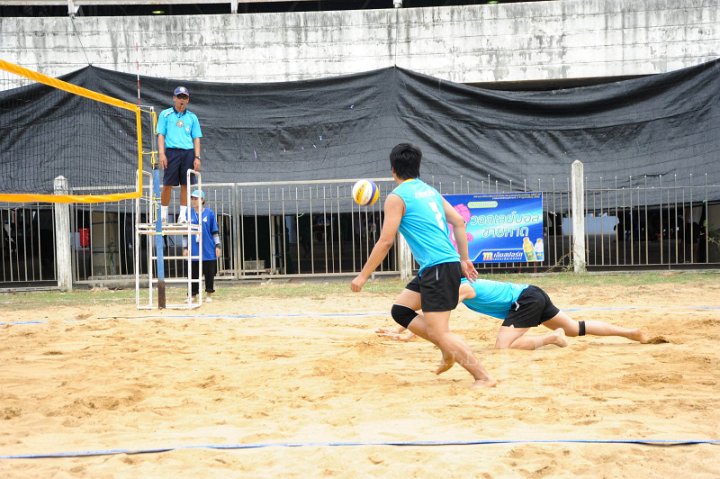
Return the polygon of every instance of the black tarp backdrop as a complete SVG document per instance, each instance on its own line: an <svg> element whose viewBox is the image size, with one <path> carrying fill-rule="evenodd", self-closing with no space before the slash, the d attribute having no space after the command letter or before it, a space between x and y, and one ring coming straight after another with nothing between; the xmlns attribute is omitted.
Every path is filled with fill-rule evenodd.
<svg viewBox="0 0 720 479"><path fill-rule="evenodd" d="M470 183L471 192L479 189L481 181L522 189L526 181L528 190L549 189L554 178L564 188L574 159L585 163L586 187L598 187L601 176L605 187L641 185L642 179L663 177L665 186L671 186L675 174L679 185L687 185L692 173L694 185L711 185L703 190L710 200L720 200L720 59L697 66L652 76L592 86L552 91L498 91L461 85L395 67L346 76L316 80L262 84L232 84L140 77L142 105L152 105L159 112L171 105L173 89L182 83L192 92L189 108L199 116L203 131L203 182L253 182L377 177L389 177L388 152L398 142L410 142L420 146L424 154L421 176L449 193L453 183ZM133 103L137 101L137 76L90 66L61 77L65 80ZM648 203L664 202L660 193L649 192Z"/></svg>

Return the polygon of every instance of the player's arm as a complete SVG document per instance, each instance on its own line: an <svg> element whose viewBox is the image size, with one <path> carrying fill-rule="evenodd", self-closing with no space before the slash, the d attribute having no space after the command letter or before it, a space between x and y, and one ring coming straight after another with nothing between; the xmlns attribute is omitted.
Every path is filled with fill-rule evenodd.
<svg viewBox="0 0 720 479"><path fill-rule="evenodd" d="M457 249L460 256L462 270L465 277L472 281L479 276L472 262L469 258L467 235L465 222L462 216L443 198L442 200L447 222L452 226L457 245Z"/></svg>
<svg viewBox="0 0 720 479"><path fill-rule="evenodd" d="M374 246L364 266L359 274L353 280L351 284L352 291L359 292L370 276L381 263L393 245L401 221L404 214L405 206L404 202L398 195L390 194L386 199L384 206L384 219L380 237Z"/></svg>

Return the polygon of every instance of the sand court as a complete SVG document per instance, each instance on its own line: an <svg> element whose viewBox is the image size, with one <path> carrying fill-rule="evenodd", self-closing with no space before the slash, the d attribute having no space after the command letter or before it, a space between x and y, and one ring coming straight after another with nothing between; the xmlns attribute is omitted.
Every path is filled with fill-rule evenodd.
<svg viewBox="0 0 720 479"><path fill-rule="evenodd" d="M470 376L458 365L439 377L432 373L440 356L438 350L422 339L403 343L374 335L374 328L392 325L388 310L401 283L386 279L381 290L354 294L342 287L318 285L311 294L288 295L285 286L220 286L216 300L195 311L138 311L122 292L83 293L88 300L33 305L27 294L2 297L0 374L0 476L4 477L169 477L180 473L185 477L437 477L676 477L711 478L720 475L720 415L720 282L717 275L701 275L697 281L634 286L593 284L543 285L555 303L576 319L597 319L648 330L655 344L640 345L621 338L572 337L564 350L550 346L534 351L492 350L499 321L477 315L461 306L450 321L500 383L494 390L472 390ZM700 444L669 445L690 440Z"/></svg>

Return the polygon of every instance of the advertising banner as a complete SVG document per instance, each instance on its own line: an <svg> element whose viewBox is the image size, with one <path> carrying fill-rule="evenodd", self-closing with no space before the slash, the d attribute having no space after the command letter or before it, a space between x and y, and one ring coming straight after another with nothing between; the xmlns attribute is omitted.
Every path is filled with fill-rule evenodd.
<svg viewBox="0 0 720 479"><path fill-rule="evenodd" d="M442 195L466 220L470 260L477 263L536 262L542 262L544 258L543 231L543 205L541 192L525 193L472 194L462 195ZM451 240L456 243L451 230Z"/></svg>

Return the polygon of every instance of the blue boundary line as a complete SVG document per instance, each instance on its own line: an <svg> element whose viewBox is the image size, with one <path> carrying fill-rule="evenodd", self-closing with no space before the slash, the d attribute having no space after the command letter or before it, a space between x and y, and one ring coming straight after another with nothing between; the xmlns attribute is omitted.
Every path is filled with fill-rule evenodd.
<svg viewBox="0 0 720 479"><path fill-rule="evenodd" d="M506 444L627 444L668 447L706 444L713 445L720 445L720 439L681 439L677 440L665 439L595 439L521 440L489 439L487 440L452 441L420 441L376 442L305 442L230 444L212 444L140 449L118 449L74 451L34 454L0 455L0 460L7 459L27 459L83 457L128 454L149 454L167 452L177 450L204 449L230 450L255 449L277 447L295 448L304 447L357 447L380 446L411 447L446 446L460 446Z"/></svg>
<svg viewBox="0 0 720 479"><path fill-rule="evenodd" d="M388 315L388 311L382 311L378 312L350 313L317 313L313 312L307 313L275 314L232 314L162 315L134 316L115 316L99 317L95 319L169 319L240 319L273 318L316 317L360 317L384 315ZM620 306L616 307L567 308L562 310L568 312L597 311L625 311L655 309L639 306ZM688 310L711 311L720 310L720 306L694 305L696 306L685 306L663 307L662 310ZM0 326L7 325L18 325L41 324L47 323L47 320L30 320L28 321L6 322L0 322Z"/></svg>
<svg viewBox="0 0 720 479"><path fill-rule="evenodd" d="M40 324L45 323L48 321L40 320L32 320L30 321L7 322L0 322L0 326L5 325L14 325L35 324Z"/></svg>
<svg viewBox="0 0 720 479"><path fill-rule="evenodd" d="M720 306L693 305L695 306L657 306L653 307L639 306L627 306L605 307L568 308L561 308L561 310L568 312L597 311L624 311L660 309L665 310L720 310Z"/></svg>
<svg viewBox="0 0 720 479"><path fill-rule="evenodd" d="M389 314L388 311L376 311L374 312L352 313L341 312L335 313L324 313L314 312L304 313L268 314L258 313L260 314L218 314L196 315L182 314L184 315L162 315L134 316L118 317L120 316L99 317L95 319L161 319L165 318L172 319L241 319L268 318L285 318L308 317L360 317L377 316L381 315L385 316Z"/></svg>
<svg viewBox="0 0 720 479"><path fill-rule="evenodd" d="M303 313L275 314L224 314L170 315L127 316L112 316L93 318L97 320L108 319L128 319L132 320L155 319L243 319L266 318L283 318L306 317L361 317L387 315L387 311L379 312L351 313L315 313L317 312ZM46 324L48 320L29 320L31 321L0 322L0 326L11 325Z"/></svg>
<svg viewBox="0 0 720 479"><path fill-rule="evenodd" d="M353 317L376 316L380 315L385 316L389 315L389 311L375 311L377 312L353 313L303 313L281 314L251 314L243 315L221 314L199 315L162 315L122 317L117 316L107 317L100 317L95 319L156 319L167 318L180 319L189 318L200 319L204 318L211 319L221 318L234 319L273 318L298 317ZM655 309L651 308L636 306L621 306L617 307L603 307L573 308L561 309L567 312L598 311L625 311ZM707 311L720 310L720 306L713 306L698 305L694 306L683 306L665 307L659 308L665 310L690 310Z"/></svg>

